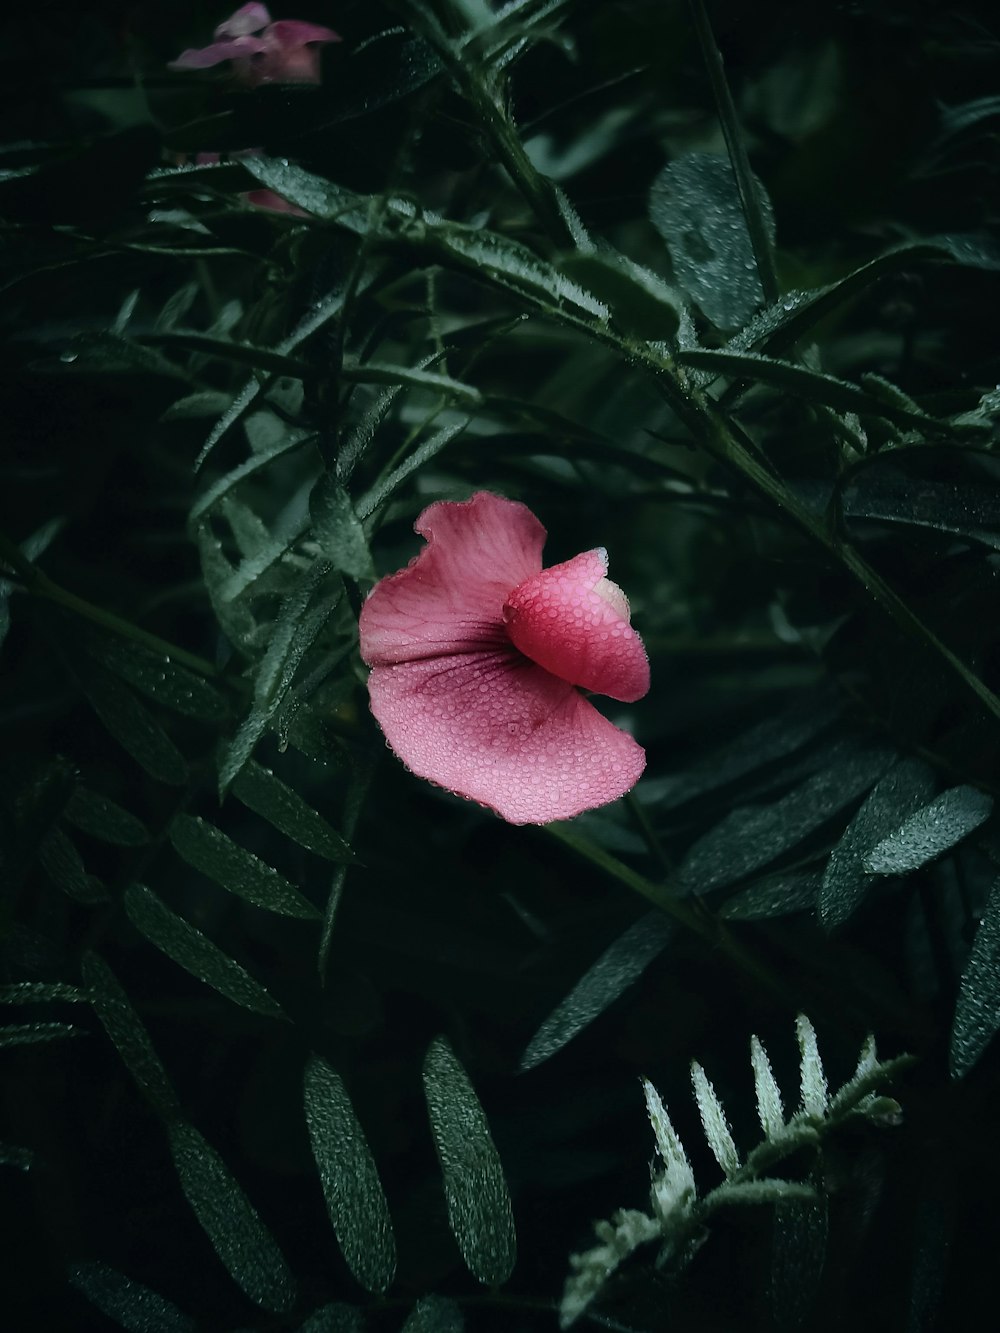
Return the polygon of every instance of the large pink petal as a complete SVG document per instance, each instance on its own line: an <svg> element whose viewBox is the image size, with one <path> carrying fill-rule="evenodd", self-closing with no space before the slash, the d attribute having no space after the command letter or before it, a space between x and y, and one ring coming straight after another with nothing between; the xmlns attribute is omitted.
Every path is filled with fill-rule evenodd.
<svg viewBox="0 0 1000 1333"><path fill-rule="evenodd" d="M414 773L455 793L483 804L513 824L537 824L568 818L621 797L637 782L645 765L645 751L629 736L614 726L571 686L509 648L493 652L469 653L374 668L368 680L372 710L392 749Z"/></svg>
<svg viewBox="0 0 1000 1333"><path fill-rule="evenodd" d="M170 69L203 69L219 64L227 60L249 61L252 56L265 53L268 49L265 41L251 36L241 36L218 42L204 48L186 50L176 59L168 64Z"/></svg>
<svg viewBox="0 0 1000 1333"><path fill-rule="evenodd" d="M502 617L503 604L511 590L539 571L546 531L527 507L488 492L480 492L464 503L440 502L429 506L419 517L414 528L428 543L407 568L380 581L365 603L360 616L360 655L372 666L406 662L458 652L507 648L508 638Z"/></svg>
<svg viewBox="0 0 1000 1333"><path fill-rule="evenodd" d="M511 591L502 610L512 643L531 659L569 683L631 703L647 693L650 682L649 663L641 640L629 623L628 602L621 590L607 579L607 553L600 547L536 574Z"/></svg>
<svg viewBox="0 0 1000 1333"><path fill-rule="evenodd" d="M279 20L270 25L267 34L283 47L287 48L314 43L340 42L343 38L336 32L326 27L299 20Z"/></svg>
<svg viewBox="0 0 1000 1333"><path fill-rule="evenodd" d="M248 3L243 6L217 27L214 34L216 38L231 38L253 34L268 26L271 22L270 14L265 6L259 3Z"/></svg>

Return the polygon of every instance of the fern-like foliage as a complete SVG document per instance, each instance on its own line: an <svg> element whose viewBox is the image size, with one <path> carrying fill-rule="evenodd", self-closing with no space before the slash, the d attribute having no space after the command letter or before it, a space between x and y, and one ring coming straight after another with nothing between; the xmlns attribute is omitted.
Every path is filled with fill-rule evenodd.
<svg viewBox="0 0 1000 1333"><path fill-rule="evenodd" d="M814 1201L817 1188L814 1174L805 1182L773 1174L776 1168L797 1154L818 1155L829 1136L851 1121L864 1120L879 1126L898 1124L902 1115L899 1102L879 1091L913 1060L908 1054L880 1062L872 1035L864 1043L853 1075L831 1097L812 1022L801 1013L795 1022L800 1053L799 1108L786 1119L782 1096L764 1046L755 1034L750 1043L757 1109L764 1138L741 1160L723 1105L700 1063L691 1062L693 1092L707 1143L726 1179L708 1193L700 1196L690 1161L657 1090L648 1079L643 1082L647 1110L656 1141L659 1165L652 1175L649 1213L626 1208L595 1224L599 1244L570 1258L571 1272L565 1286L560 1309L560 1327L569 1329L592 1303L621 1264L642 1245L657 1242L656 1267L680 1271L707 1239L709 1223L718 1209L731 1205Z"/></svg>

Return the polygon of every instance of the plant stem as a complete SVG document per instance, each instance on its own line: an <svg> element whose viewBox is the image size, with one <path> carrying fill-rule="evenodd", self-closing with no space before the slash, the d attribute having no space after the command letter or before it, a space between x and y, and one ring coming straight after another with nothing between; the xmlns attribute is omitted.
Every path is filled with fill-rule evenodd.
<svg viewBox="0 0 1000 1333"><path fill-rule="evenodd" d="M149 650L184 665L201 675L215 677L218 673L211 662L135 625L114 613L87 601L57 584L27 558L11 540L0 533L0 557L15 570L27 593L43 598Z"/></svg>
<svg viewBox="0 0 1000 1333"><path fill-rule="evenodd" d="M725 73L722 56L711 27L704 0L689 0L694 25L701 48L733 170L765 300L770 305L778 299L779 291L771 244L745 147L735 106Z"/></svg>

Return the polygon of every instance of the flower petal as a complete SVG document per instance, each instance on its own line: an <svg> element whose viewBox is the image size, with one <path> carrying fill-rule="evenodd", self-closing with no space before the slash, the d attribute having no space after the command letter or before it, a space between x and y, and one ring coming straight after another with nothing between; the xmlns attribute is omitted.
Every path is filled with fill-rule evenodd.
<svg viewBox="0 0 1000 1333"><path fill-rule="evenodd" d="M376 667L368 678L372 710L392 749L414 774L488 807L513 824L538 824L568 818L621 797L637 782L645 765L645 752L637 742L602 716L577 690L509 648L492 652L468 653Z"/></svg>
<svg viewBox="0 0 1000 1333"><path fill-rule="evenodd" d="M641 639L629 624L628 602L621 590L607 579L607 553L600 547L533 575L509 594L502 611L512 643L532 660L569 683L631 703L648 693L650 681L649 664Z"/></svg>
<svg viewBox="0 0 1000 1333"><path fill-rule="evenodd" d="M504 602L511 590L541 569L541 555L546 530L525 505L481 491L464 503L439 502L422 511L414 528L428 543L407 568L380 581L365 603L360 616L360 655L372 666L412 661L459 652L507 648L508 638L501 615Z"/></svg>
<svg viewBox="0 0 1000 1333"><path fill-rule="evenodd" d="M271 22L270 14L265 6L259 3L248 3L241 7L215 29L214 36L218 39L227 37L232 38L253 34L268 26Z"/></svg>
<svg viewBox="0 0 1000 1333"><path fill-rule="evenodd" d="M303 46L309 43L319 43L340 42L343 38L336 32L326 27L299 20L279 20L269 26L268 35L280 46L286 49Z"/></svg>
<svg viewBox="0 0 1000 1333"><path fill-rule="evenodd" d="M214 43L204 48L185 50L176 60L169 62L168 69L203 69L219 64L227 60L249 60L252 56L265 53L268 49L266 43L259 38L250 36L239 36L234 38Z"/></svg>

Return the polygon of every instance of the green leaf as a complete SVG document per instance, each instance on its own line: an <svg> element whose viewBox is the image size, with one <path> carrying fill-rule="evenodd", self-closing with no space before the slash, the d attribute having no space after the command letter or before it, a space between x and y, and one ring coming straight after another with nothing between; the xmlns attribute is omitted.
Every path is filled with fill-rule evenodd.
<svg viewBox="0 0 1000 1333"><path fill-rule="evenodd" d="M341 369L341 377L348 383L395 385L431 391L458 399L469 406L479 406L482 402L482 394L475 387L459 382L446 375L413 367L366 362L361 363L347 362Z"/></svg>
<svg viewBox="0 0 1000 1333"><path fill-rule="evenodd" d="M68 1273L69 1282L106 1316L131 1333L195 1333L196 1323L158 1293L103 1263L90 1262L73 1266Z"/></svg>
<svg viewBox="0 0 1000 1333"><path fill-rule="evenodd" d="M914 871L958 844L989 818L993 808L993 798L976 788L963 785L949 789L907 819L903 824L877 844L864 858L863 867L870 873L878 875L901 875Z"/></svg>
<svg viewBox="0 0 1000 1333"><path fill-rule="evenodd" d="M180 786L187 782L188 772L184 758L150 713L122 683L105 671L90 666L83 675L82 686L87 699L108 731L151 777L166 784Z"/></svg>
<svg viewBox="0 0 1000 1333"><path fill-rule="evenodd" d="M464 418L443 428L425 441L406 459L356 501L355 508L357 515L363 519L370 517L390 496L404 480L437 455L469 425L469 418Z"/></svg>
<svg viewBox="0 0 1000 1333"><path fill-rule="evenodd" d="M333 474L325 472L318 480L310 496L310 512L315 540L318 544L322 555L337 569L357 580L374 578L374 569L366 535L348 494Z"/></svg>
<svg viewBox="0 0 1000 1333"><path fill-rule="evenodd" d="M685 1194L691 1203L696 1195L696 1186L690 1163L682 1143L673 1126L659 1093L648 1079L642 1078L642 1082L647 1111L667 1180L671 1188L671 1200L675 1207L684 1200Z"/></svg>
<svg viewBox="0 0 1000 1333"><path fill-rule="evenodd" d="M751 1039L751 1061L754 1077L758 1114L765 1139L770 1140L777 1140L784 1133L785 1123L781 1093L775 1078L765 1049L757 1036L753 1035Z"/></svg>
<svg viewBox="0 0 1000 1333"><path fill-rule="evenodd" d="M820 872L807 870L798 872L778 872L764 877L725 901L719 909L719 916L732 920L762 920L814 910L821 883Z"/></svg>
<svg viewBox="0 0 1000 1333"><path fill-rule="evenodd" d="M161 421L166 422L181 420L199 419L203 417L218 417L232 406L232 395L218 390L204 390L182 396L169 406L161 417Z"/></svg>
<svg viewBox="0 0 1000 1333"><path fill-rule="evenodd" d="M863 746L849 740L840 747L839 756L787 795L768 805L743 807L732 812L691 847L679 873L681 881L699 894L728 885L776 859L869 789L891 762L892 752L880 746Z"/></svg>
<svg viewBox="0 0 1000 1333"><path fill-rule="evenodd" d="M44 1043L82 1035L86 1035L85 1030L72 1025L53 1021L4 1025L0 1026L0 1047L12 1047Z"/></svg>
<svg viewBox="0 0 1000 1333"><path fill-rule="evenodd" d="M64 811L65 818L77 828L95 838L116 846L133 847L145 845L149 839L148 833L141 821L106 796L83 786L76 786Z"/></svg>
<svg viewBox="0 0 1000 1333"><path fill-rule="evenodd" d="M894 765L879 782L857 812L831 855L823 877L819 900L820 917L827 930L843 923L860 904L876 876L865 867L866 858L887 835L899 829L911 814L924 805L934 790L934 775L929 766L919 760L903 759Z"/></svg>
<svg viewBox="0 0 1000 1333"><path fill-rule="evenodd" d="M316 854L334 862L349 862L355 860L353 852L338 832L296 792L267 769L251 759L235 779L232 788L233 794L247 807L260 815L286 836Z"/></svg>
<svg viewBox="0 0 1000 1333"><path fill-rule="evenodd" d="M250 710L220 761L219 770L219 789L222 796L249 759L255 746L283 700L306 653L339 604L344 591L341 581L335 578L329 591L320 593L314 604L313 597L331 575L330 565L319 559L282 600L272 626L267 648L254 676L254 695Z"/></svg>
<svg viewBox="0 0 1000 1333"><path fill-rule="evenodd" d="M516 1256L516 1240L509 1194L500 1161L483 1111L464 1069L443 1036L433 1040L424 1061L423 1082L432 1132L443 1177L449 1222L467 1267L483 1284L496 1285L505 1281L513 1269Z"/></svg>
<svg viewBox="0 0 1000 1333"><path fill-rule="evenodd" d="M419 1300L407 1318L400 1333L464 1333L465 1323L461 1308L452 1299L432 1294Z"/></svg>
<svg viewBox="0 0 1000 1333"><path fill-rule="evenodd" d="M33 1151L22 1146L0 1141L0 1165L13 1167L22 1171L29 1171L35 1162L35 1155Z"/></svg>
<svg viewBox="0 0 1000 1333"><path fill-rule="evenodd" d="M796 1019L796 1030L800 1051L801 1109L812 1118L821 1119L825 1116L829 1102L828 1085L819 1051L815 1030L805 1014L799 1014Z"/></svg>
<svg viewBox="0 0 1000 1333"><path fill-rule="evenodd" d="M232 894L258 907L281 914L304 919L317 919L321 914L298 889L273 868L233 841L214 825L200 818L182 814L174 818L170 828L170 841L181 858Z"/></svg>
<svg viewBox="0 0 1000 1333"><path fill-rule="evenodd" d="M615 1002L628 986L634 983L667 946L673 934L673 924L663 913L654 911L646 914L634 923L607 948L543 1022L526 1047L519 1066L522 1072L535 1067L551 1057Z"/></svg>
<svg viewBox="0 0 1000 1333"><path fill-rule="evenodd" d="M366 1324L362 1312L357 1308L341 1302L332 1302L316 1310L298 1326L296 1333L365 1333Z"/></svg>
<svg viewBox="0 0 1000 1333"><path fill-rule="evenodd" d="M674 356L679 364L738 379L762 383L794 396L840 411L876 416L903 426L941 430L940 423L920 412L914 412L882 396L877 397L847 381L788 362L753 353L725 350L679 349Z"/></svg>
<svg viewBox="0 0 1000 1333"><path fill-rule="evenodd" d="M666 166L655 179L650 194L649 217L666 242L677 281L712 322L721 328L734 328L744 323L765 300L732 166L723 156L693 152L682 155ZM753 184L771 245L774 241L774 215L762 183L753 176Z"/></svg>
<svg viewBox="0 0 1000 1333"><path fill-rule="evenodd" d="M88 874L78 850L67 834L60 827L52 827L39 844L39 861L48 878L72 899L88 906L107 901L108 892L97 878Z"/></svg>
<svg viewBox="0 0 1000 1333"><path fill-rule="evenodd" d="M28 1003L75 1002L89 1002L89 996L77 987L65 983L53 982L19 982L0 987L0 1003L20 1005Z"/></svg>
<svg viewBox="0 0 1000 1333"><path fill-rule="evenodd" d="M222 1263L250 1299L266 1310L286 1312L295 1301L294 1281L283 1256L272 1236L221 1158L194 1127L178 1119L168 1125L171 1152L183 1192Z"/></svg>
<svg viewBox="0 0 1000 1333"><path fill-rule="evenodd" d="M620 254L602 249L593 254L575 253L560 260L560 269L605 303L613 313L615 326L628 335L646 340L666 340L675 336L685 304L684 296L657 274Z"/></svg>
<svg viewBox="0 0 1000 1333"><path fill-rule="evenodd" d="M267 467L274 461L300 448L304 444L316 439L311 432L292 430L266 448L256 452L241 464L227 472L203 491L194 502L189 518L189 525L194 528L247 477L253 475Z"/></svg>
<svg viewBox="0 0 1000 1333"><path fill-rule="evenodd" d="M130 884L124 894L125 910L132 923L141 934L181 967L238 1005L267 1016L284 1018L284 1012L268 991L242 967L193 926L170 910L151 890L139 884Z"/></svg>
<svg viewBox="0 0 1000 1333"><path fill-rule="evenodd" d="M740 1169L740 1159L724 1109L711 1083L700 1064L691 1062L691 1076L694 1093L708 1146L728 1179Z"/></svg>
<svg viewBox="0 0 1000 1333"><path fill-rule="evenodd" d="M247 342L215 337L194 330L173 330L166 332L156 332L140 335L136 340L144 346L174 348L193 351L207 357L251 366L274 375L302 379L310 370L308 363L274 350L257 346Z"/></svg>
<svg viewBox="0 0 1000 1333"><path fill-rule="evenodd" d="M208 721L224 719L229 712L226 700L220 691L208 681L163 655L159 655L119 636L94 636L88 640L87 652L116 676L124 680L160 705L180 714Z"/></svg>
<svg viewBox="0 0 1000 1333"><path fill-rule="evenodd" d="M341 1078L324 1060L312 1055L306 1065L304 1082L305 1112L311 1143L333 1229L345 1259L354 1276L368 1291L382 1295L391 1284L396 1268L396 1251L390 1215L372 1155Z"/></svg>
<svg viewBox="0 0 1000 1333"><path fill-rule="evenodd" d="M963 1078L975 1065L1000 1027L1000 879L992 888L983 916L978 927L960 984L949 1048L949 1066L952 1077Z"/></svg>
<svg viewBox="0 0 1000 1333"><path fill-rule="evenodd" d="M167 1120L180 1113L178 1099L155 1050L127 995L108 965L96 954L88 951L82 959L82 976L97 1016L140 1090L158 1113Z"/></svg>

